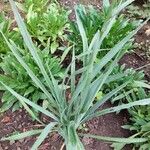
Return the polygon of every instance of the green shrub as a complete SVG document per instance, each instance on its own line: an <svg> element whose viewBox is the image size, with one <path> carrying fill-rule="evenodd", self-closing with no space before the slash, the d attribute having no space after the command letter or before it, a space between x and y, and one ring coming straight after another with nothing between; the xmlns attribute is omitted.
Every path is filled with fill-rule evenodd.
<svg viewBox="0 0 150 150"><path fill-rule="evenodd" d="M32 0L30 1L28 0L23 3L25 4L17 4L21 7L20 8L24 10L26 15L26 24L27 28L33 39L36 42L40 45L45 47L48 45L50 45L50 50L53 54L60 45L60 42L65 40L66 38L66 36L65 31L68 30L68 16L70 12L68 11L67 11L57 3L53 3L46 0L41 0L43 1L37 0L39 1Z"/></svg>
<svg viewBox="0 0 150 150"><path fill-rule="evenodd" d="M42 107L38 105L16 92L6 83L2 79L0 82L12 95L16 97L19 101L26 109L31 116L38 121L43 125L44 129L31 130L26 132L1 139L1 141L8 140L18 140L25 137L33 135L40 134L36 141L30 150L36 150L41 144L48 135L49 133L58 131L57 132L63 137L67 150L84 150L84 147L81 141L79 136L83 136L90 137L111 142L121 142L129 144L132 143L138 143L149 140L146 138L114 138L98 136L86 134L78 134L78 127L87 121L95 117L115 112L124 109L139 105L150 105L150 99L146 99L126 104L123 104L119 106L100 110L98 108L101 106L120 90L126 86L128 82L123 83L122 85L113 90L107 94L93 105L93 103L97 94L106 82L122 53L122 49L124 46L136 33L145 23L140 26L135 30L131 32L121 40L103 57L99 63L95 64L95 58L97 55L101 46L101 42L105 39L109 32L115 20L118 13L125 7L132 2L132 0L128 0L124 3L120 4L113 9L112 14L108 19L108 21L104 23L103 30L99 31L95 34L89 46L83 25L76 10L77 23L80 33L82 37L83 45L83 54L82 52L83 65L80 69L76 69L76 63L77 59L82 56L76 56L74 50L72 50L72 61L66 70L64 78L60 85L56 79L53 75L50 69L47 69L48 65L46 66L41 58L38 53L32 41L18 12L14 2L10 0L11 5L14 12L15 16L17 22L25 43L45 80L47 87L46 87L42 80L40 80L32 70L31 66L20 56L20 52L14 42L10 41L3 35L9 47L14 55L31 78L35 85L40 88L47 99L47 103L48 107ZM46 125L36 117L34 113L30 108L31 107L53 119L54 120ZM61 88L69 85L71 98L66 96L67 88ZM80 77L77 84L75 80L79 73ZM104 0L104 4L110 5L108 0ZM99 32L103 35L100 36ZM87 54L86 52L90 52Z"/></svg>
<svg viewBox="0 0 150 150"><path fill-rule="evenodd" d="M149 129L150 123L150 107L148 106L138 106L140 107L135 107L131 109L129 109L129 112L131 116L130 118L130 122L129 125L122 126L126 129L130 130L135 133L137 134L133 135L135 137L139 137L137 138L144 137L150 137L150 127ZM134 148L138 148L144 150L145 150L149 149L150 145L150 140L149 140L145 142L139 144L139 143L134 144L133 146ZM141 97L148 98L150 97L150 95L145 96L145 93L143 93L142 88L141 90L138 94L140 100ZM135 101L136 100L132 97L129 98Z"/></svg>
<svg viewBox="0 0 150 150"><path fill-rule="evenodd" d="M8 52L7 55L4 55L0 64L0 67L4 74L0 75L0 79L9 84L9 86L22 95L30 99L34 102L37 103L38 103L40 99L42 104L45 102L46 98L42 92L34 83L26 71L22 66L17 60L13 54L12 52ZM37 49L39 55L46 67L47 64L53 75L59 79L61 77L63 73L61 67L59 63L60 62L58 58L50 56L48 48L42 51ZM3 112L7 110L11 107L13 107L13 111L17 110L19 108L23 106L19 103L19 102L10 92L6 91L5 91L2 97L2 106L0 109L1 112ZM30 67L34 73L45 85L46 87L45 81L36 63L33 59L31 54L26 50L24 49L20 49L20 52L22 57ZM5 90L6 89L2 87L0 87L1 90Z"/></svg>
<svg viewBox="0 0 150 150"><path fill-rule="evenodd" d="M94 34L99 30L101 31L103 26L107 19L109 17L114 6L109 6L109 8L106 8L106 6L100 10L100 11L91 6L87 8L85 6L81 5L79 5L77 9L79 16L85 29L86 34L88 39L88 43L90 43ZM119 15L113 25L109 33L105 39L103 41L101 48L102 49L99 55L101 55L98 57L101 57L105 55L110 49L122 39L131 31L137 26L137 22L133 21L133 22L126 18L125 15ZM82 43L81 38L77 24L74 20L72 23L71 21L71 26L72 32L69 36L70 41L74 44L75 44L77 49L78 53L80 53L82 49ZM132 45L132 40L129 42L128 42L124 48L125 50L131 49Z"/></svg>

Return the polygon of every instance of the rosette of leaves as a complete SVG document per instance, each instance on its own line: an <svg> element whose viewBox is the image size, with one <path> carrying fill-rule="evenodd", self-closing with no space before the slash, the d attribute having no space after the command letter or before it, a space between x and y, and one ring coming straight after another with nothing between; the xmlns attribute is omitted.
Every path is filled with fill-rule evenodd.
<svg viewBox="0 0 150 150"><path fill-rule="evenodd" d="M92 6L86 7L82 5L79 5L77 9L79 16L85 29L86 34L88 39L89 44L90 43L93 35L95 34L97 30L101 30L104 23L110 15L113 8L114 6L115 8L115 3L110 5L109 8L106 6L103 7L102 10L98 10L96 9ZM101 49L102 49L100 53L99 57L101 57L107 53L110 49L112 47L125 36L131 31L138 25L137 21L131 21L125 17L126 16L122 14L118 16L111 29L105 40L103 41ZM80 53L82 48L82 46L81 37L79 33L79 28L78 30L76 22L72 21L70 26L72 30L68 38L75 46L76 44L77 52L78 53ZM132 45L132 40L130 40L123 49L127 49L125 50L131 49Z"/></svg>
<svg viewBox="0 0 150 150"><path fill-rule="evenodd" d="M50 2L46 0L38 1L33 0L29 1L27 0L27 3L25 0L24 4L18 4L19 8L25 11L26 15L26 22L27 28L33 39L36 42L43 47L45 47L48 45L50 45L50 50L53 54L60 45L60 42L65 40L66 38L66 36L65 31L68 30L69 26L68 21L68 16L70 12L65 10L63 7L61 7L59 3L55 2Z"/></svg>
<svg viewBox="0 0 150 150"><path fill-rule="evenodd" d="M33 102L38 103L38 102L40 99L43 105L46 100L46 98L42 93L42 92L34 83L26 71L17 60L12 53L13 52L8 52L6 56L5 54L2 59L3 60L0 64L0 67L4 74L2 74L0 75L0 79L7 83L19 93L23 95L28 98L30 98ZM37 50L45 66L49 66L49 68L54 76L58 79L60 79L61 78L63 73L61 67L61 65L59 63L59 59L55 57L53 57L49 54L49 50L47 49L46 49L42 51L41 50ZM12 94L4 89L2 85L0 88L0 89L5 91L2 97L2 106L0 109L1 112L3 112L7 110L11 107L12 107L14 112L16 110L21 107L23 107L22 106ZM32 57L30 53L26 50L21 50L20 48L21 55L22 57L26 62L32 69L32 70L41 81L46 85L45 81L40 71Z"/></svg>
<svg viewBox="0 0 150 150"><path fill-rule="evenodd" d="M129 81L128 85L115 95L112 99L112 103L117 102L119 99L119 103L125 102L126 100L126 96L129 95L134 95L136 100L136 97L138 100L138 91L142 89L141 88L145 91L143 94L145 93L145 97L147 97L146 94L145 88L150 89L150 87L147 83L147 82L144 78L145 75L143 71L137 71L132 68L127 69L126 70L125 65L121 65L120 67L119 63L114 69L112 72L112 78L109 79L108 79L106 84L103 86L103 90L101 90L106 92L102 94L105 94L111 91L122 84L123 83ZM116 78L115 82L112 82L112 79L114 76ZM117 73L117 77L116 75Z"/></svg>

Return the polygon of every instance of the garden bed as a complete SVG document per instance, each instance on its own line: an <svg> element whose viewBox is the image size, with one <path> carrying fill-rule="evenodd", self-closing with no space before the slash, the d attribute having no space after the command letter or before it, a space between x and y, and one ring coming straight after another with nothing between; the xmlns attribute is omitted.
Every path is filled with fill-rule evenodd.
<svg viewBox="0 0 150 150"><path fill-rule="evenodd" d="M86 127L90 133L106 136L119 137L128 137L133 134L127 130L121 128L121 126L126 124L129 120L129 116L127 111L121 111L120 113L116 115L115 113L104 116L94 119L90 121L86 124ZM37 127L38 128L40 127L38 123L34 121L32 121L28 114L23 110L25 109L20 109L19 111L13 112L10 110L0 116L0 137L11 134L12 132L21 131L26 131ZM150 63L150 61L145 57L144 52L137 48L137 49L134 53L128 54L127 54L121 59L120 63L122 64L126 64L127 69L128 68L135 68L133 69L139 68ZM21 140L17 141L5 142L0 142L0 150L29 150L35 141L36 137L31 137ZM56 133L51 135L50 138L47 138L40 147L39 150L56 150L60 149L63 144L63 142L60 136ZM109 143L101 142L94 140L90 138L83 138L82 140L85 146L86 150L111 150L110 145ZM139 43L143 41L143 42L149 39L150 37L146 35L146 30L150 28L150 23L149 23L141 29L136 36L136 41ZM62 4L68 6L72 9L74 5L79 2L77 0L73 1L72 0L68 1L62 0L61 1ZM143 68L145 72L146 78L149 82L150 80L150 70L148 65L147 67ZM96 0L91 3L96 6L99 8L101 7L101 4ZM102 107L107 108L112 106L113 105L108 102ZM47 121L45 117L46 116L41 116L43 121ZM125 150L131 150L130 146L125 148ZM90 1L88 2L84 0L83 3L90 3L91 5ZM3 7L1 3L0 4L0 9L4 8Z"/></svg>

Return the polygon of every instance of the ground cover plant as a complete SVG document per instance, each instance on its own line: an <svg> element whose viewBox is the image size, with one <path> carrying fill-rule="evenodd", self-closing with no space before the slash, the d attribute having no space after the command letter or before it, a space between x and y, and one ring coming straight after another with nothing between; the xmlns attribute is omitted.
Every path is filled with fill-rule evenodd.
<svg viewBox="0 0 150 150"><path fill-rule="evenodd" d="M78 13L84 27L88 40L89 44L91 41L93 36L97 31L102 29L103 25L107 19L111 14L111 10L115 7L116 3L114 3L110 6L108 7L104 5L104 6L101 11L96 9L92 6L87 7L83 5L79 5L77 9ZM101 57L105 55L109 50L112 47L121 39L138 26L138 21L130 21L130 20L126 18L124 14L122 14L117 17L116 21L110 31L106 38L104 40L102 44L101 49L105 49L101 52L99 57ZM82 48L82 44L81 37L77 24L75 21L72 21L70 26L73 32L69 35L69 37L70 41L76 45L76 50L79 54ZM123 47L127 50L126 51L132 48L132 40L131 40Z"/></svg>
<svg viewBox="0 0 150 150"><path fill-rule="evenodd" d="M137 6L133 5L133 4L128 7L127 10L128 13L130 17L136 17L144 19L144 18L148 18L150 15L150 10L149 12L150 8L150 0L147 0L147 2L146 0L142 6Z"/></svg>
<svg viewBox="0 0 150 150"><path fill-rule="evenodd" d="M26 15L25 21L26 23L27 28L30 34L34 40L36 42L43 47L44 46L45 48L48 44L50 46L49 48L52 54L53 53L54 53L59 46L61 46L60 41L65 41L66 39L66 33L68 29L69 31L68 16L70 12L61 7L59 3L55 1L56 2L50 2L47 0L41 0L43 1L37 0L39 1L32 0L28 0L23 3L24 4L17 3L20 9L24 11Z"/></svg>
<svg viewBox="0 0 150 150"><path fill-rule="evenodd" d="M1 33L0 34L0 49L1 55L0 53L1 60L0 67L2 73L4 73L0 75L1 80L5 81L6 82L18 92L28 98L32 98L32 100L36 103L38 103L40 99L42 103L45 103L46 99L45 98L42 94L40 90L32 81L26 72L27 71L23 68L9 49ZM13 40L19 48L21 55L32 69L32 70L36 75L38 77L43 81L43 84L45 82L43 76L42 78L41 73L32 57L32 55L28 52L26 47L23 42L22 38L19 31L18 30L15 25L13 25L14 21L10 18L6 18L3 13L1 13L0 18L0 26L1 30L5 36L9 39ZM38 54L39 54L45 65L49 65L49 69L51 70L53 75L59 79L62 77L63 72L61 68L60 61L61 60L51 55L50 52L49 45L42 46L42 50L39 49L40 45L39 43L36 43L37 47ZM5 91L2 97L2 107L0 108L0 112L2 112L6 111L11 107L12 107L14 111L18 109L23 106L17 101L17 99L13 96L1 86L0 89ZM40 1L37 3L34 0L34 4L30 1L26 1L25 4L27 3L26 7L31 7L28 5L37 4L38 5L34 8L39 9L40 5L44 4L45 1ZM51 47L51 51L56 51L55 47ZM56 13L51 13L51 15L56 15ZM40 30L39 27L36 31L38 32ZM56 25L56 24L53 20L54 26ZM54 18L57 16L53 16ZM31 27L34 28L34 26ZM50 30L51 31L54 29Z"/></svg>
<svg viewBox="0 0 150 150"><path fill-rule="evenodd" d="M77 150L84 149L84 147L80 140L80 136L90 137L111 142L120 142L125 144L136 143L142 143L148 141L148 137L142 138L114 138L85 134L78 133L78 128L79 126L92 118L111 113L139 105L150 105L150 99L145 99L114 107L101 110L98 110L99 106L103 105L109 99L128 84L128 82L124 82L124 83L108 93L98 101L94 102L97 94L105 83L107 82L107 79L115 80L114 76L110 75L113 69L124 52L123 48L126 44L146 22L142 24L136 29L128 33L125 37L112 47L110 51L95 64L95 59L100 50L103 41L109 33L112 27L116 20L117 15L119 14L122 9L132 2L132 0L129 0L116 6L112 11L111 16L107 19L102 28L102 30L96 32L91 42L88 45L88 42L84 28L76 9L76 17L79 30L82 37L83 47L83 52L79 55L75 55L75 49L72 50L72 61L66 70L64 79L61 83L56 80L49 68L47 63L46 67L38 52L35 45L34 45L22 19L18 12L14 2L10 0L11 5L22 36L23 36L24 42L33 58L40 70L45 80L47 87L45 85L42 80L40 80L32 70L29 64L21 56L19 49L13 41L6 38L2 31L1 32L7 44L15 57L25 70L35 84L43 93L47 98L48 105L47 109L40 106L16 92L13 88L2 80L0 80L1 84L14 96L19 100L19 101L31 115L31 116L46 127L43 129L31 130L23 133L0 139L3 140L15 140L23 138L29 136L33 135L40 134L37 140L34 144L31 149L34 150L41 144L48 134L54 131L59 133L63 137L66 149L71 150ZM31 109L31 107L53 119L53 121L46 125L37 117ZM83 65L80 69L76 69L76 63L75 63L77 59L82 59ZM65 86L70 86L70 92L71 98L67 97L66 96L67 89L62 87L67 87ZM104 0L105 8L110 6L109 0ZM79 81L75 83L77 75L80 75Z"/></svg>
<svg viewBox="0 0 150 150"><path fill-rule="evenodd" d="M116 76L116 80L112 82L110 81L112 80L107 80L107 82L103 87L102 91L105 91L106 93L111 91L125 82L129 81L128 85L117 93L113 99L112 97L112 103L114 103L118 101L118 99L120 104L122 100L123 101L126 101L126 96L129 95L133 95L134 93L134 98L138 100L139 98L137 93L143 89L145 92L144 91L143 95L144 93L146 98L147 96L145 89L145 88L150 89L150 86L149 86L147 81L144 79L144 75L145 76L143 71L137 71L132 68L127 69L126 67L125 69L125 63L124 65L120 65L118 64L113 70L111 74L113 76L114 74L114 78ZM117 76L115 75L118 75L118 78ZM121 78L119 77L122 76ZM137 98L136 96L137 94ZM144 95L142 96L144 97Z"/></svg>
<svg viewBox="0 0 150 150"><path fill-rule="evenodd" d="M30 77L26 72L26 71L22 66L17 60L13 54L12 52L7 52L7 55L2 56L2 61L0 64L1 71L5 73L0 75L1 80L2 80L10 85L9 86L13 88L15 91L28 98L32 99L33 102L38 103L40 99L41 100L41 104L45 103L46 99L42 92L34 83ZM49 68L54 76L58 79L62 78L63 71L60 64L60 60L56 57L51 56L49 53L49 48L44 48L46 49L41 51L37 47L37 51L44 64L49 66ZM11 93L7 91L6 92L2 85L0 88L1 90L5 91L2 97L2 105L0 109L0 112L3 112L7 110L11 107L12 107L14 111L18 109L23 106L19 103L19 102ZM36 76L45 84L45 81L36 63L32 58L32 55L25 49L21 49L19 46L19 51L22 57L30 67Z"/></svg>
<svg viewBox="0 0 150 150"><path fill-rule="evenodd" d="M135 106L135 107L128 109L128 111L130 115L130 121L128 125L124 125L123 128L132 131L134 134L130 137L140 137L144 138L145 137L149 138L150 134L149 127L150 122L150 118L149 114L150 108L149 106ZM130 102L136 101L143 98L149 98L150 95L142 88L138 90L136 94L134 93L126 95L126 99L129 103ZM142 143L135 143L132 145L132 149L136 149L138 148L140 150L145 150L149 149L150 145L150 141L149 140ZM125 145L126 144L115 143L111 146L116 150L122 150Z"/></svg>

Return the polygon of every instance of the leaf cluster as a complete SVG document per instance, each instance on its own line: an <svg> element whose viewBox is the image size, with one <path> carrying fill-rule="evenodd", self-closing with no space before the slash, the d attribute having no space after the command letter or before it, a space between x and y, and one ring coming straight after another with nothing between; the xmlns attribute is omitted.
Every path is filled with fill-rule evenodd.
<svg viewBox="0 0 150 150"><path fill-rule="evenodd" d="M27 28L30 34L34 40L36 42L43 47L44 46L45 47L48 45L50 45L50 50L53 54L60 45L60 42L65 40L66 38L66 33L64 33L68 30L69 26L68 21L68 16L70 12L65 10L63 7L61 7L59 3L55 2L50 2L47 0L41 0L43 1L37 0L28 0L23 3L24 4L17 3L20 9L24 11L26 16L26 18L25 20Z"/></svg>
<svg viewBox="0 0 150 150"><path fill-rule="evenodd" d="M121 76L117 76L111 73L124 52L124 47L137 32L147 21L147 20L135 29L130 32L116 43L99 61L95 62L95 60L101 49L103 42L109 34L114 24L117 20L117 16L124 8L130 4L134 0L128 0L115 6L103 24L102 29L96 32L90 42L89 42L79 13L77 7L75 10L78 29L80 34L83 46L82 47L82 52L78 55L75 54L75 48L68 48L72 54L72 59L65 71L63 81L58 81L50 68L50 64L46 63L38 51L36 46L32 41L32 39L21 17L13 0L9 0L17 23L24 42L28 50L27 56L31 56L34 66L27 61L27 59L22 57L22 51L12 40L8 40L1 30L0 31L12 53L18 62L26 72L27 76L29 76L32 83L41 90L47 101L47 107L43 107L37 104L17 91L16 91L15 87L11 87L7 82L0 78L1 85L15 97L24 107L29 114L40 123L43 125L44 129L31 130L29 131L7 137L2 138L1 141L8 140L18 140L22 138L39 134L38 138L32 146L31 150L36 150L48 135L50 133L54 131L59 133L64 140L67 150L84 150L84 147L80 139L80 136L84 136L94 138L105 141L114 142L119 142L124 144L137 143L142 143L148 141L148 137L142 138L115 138L92 135L78 134L78 128L90 119L111 113L117 112L123 109L128 109L135 106L144 106L150 104L150 100L149 98L124 104L114 107L102 109L99 109L105 102L109 100L118 92L128 85L129 81L127 81L107 93L96 102L95 102L98 92L102 90L103 86L108 83L108 81L114 82L117 80L122 78L125 74ZM42 113L53 120L47 124L44 124L36 115L32 109L35 109L37 112ZM110 8L110 4L109 0L104 0L103 3L106 8ZM76 60L82 60L83 65L79 68L76 65ZM37 67L42 76L38 76L35 66ZM70 97L66 96L69 90ZM78 76L78 82L75 81ZM143 84L141 82L137 84ZM70 87L68 89L64 87Z"/></svg>
<svg viewBox="0 0 150 150"><path fill-rule="evenodd" d="M79 5L77 9L79 16L85 29L86 34L88 39L88 43L90 43L94 34L98 31L96 30L101 30L105 22L112 12L114 6L116 5L110 4L112 5L108 7L106 6L103 7L102 10L98 10L91 6L86 7L82 5ZM138 23L134 21L132 22L128 19L125 17L126 16L122 14L118 16L111 29L109 33L102 43L102 45L101 49L104 49L99 55L100 58L106 54L110 49L112 47L120 40L124 37L131 31L137 27ZM79 54L82 49L82 45L81 38L77 24L75 21L72 21L71 24L72 33L69 36L69 40L74 44L75 44ZM132 48L132 40L127 43L127 45L123 48L127 50Z"/></svg>
<svg viewBox="0 0 150 150"><path fill-rule="evenodd" d="M126 95L130 95L134 93L135 95L135 99L137 98L138 100L138 95L136 98L136 93L142 88L144 89L149 87L143 86L146 85L148 86L145 80L144 81L144 76L145 76L143 71L135 71L135 70L131 68L127 68L126 70L125 65L121 65L120 67L119 63L113 70L111 74L115 79L116 77L116 81L112 82L111 83L111 79L107 81L107 84L105 84L102 91L105 91L104 95L105 94L111 91L125 82L129 82L127 86L118 92L112 99L112 103L117 102L119 99L119 103L126 101ZM146 94L145 92L145 97L147 97Z"/></svg>
<svg viewBox="0 0 150 150"><path fill-rule="evenodd" d="M22 66L17 60L15 56L14 56L12 52L7 52L7 55L3 55L2 60L0 64L1 71L4 73L0 75L0 79L6 83L17 92L26 97L27 98L31 99L33 102L38 103L40 99L42 104L43 105L47 100L47 99L42 92L35 84ZM45 66L50 66L46 69L50 69L53 75L58 79L62 78L63 72L61 68L60 61L58 58L54 57L49 54L49 52L48 48L41 51L37 47L37 51ZM6 91L4 87L2 86L1 85L0 90L1 90L5 91L2 97L2 106L0 109L1 113L7 110L11 107L13 108L13 112L23 106L22 105L10 92ZM42 82L46 86L45 80L35 61L33 60L32 56L28 51L27 49L23 49L19 48L19 50L21 54L21 56L26 62L30 67L31 69Z"/></svg>

